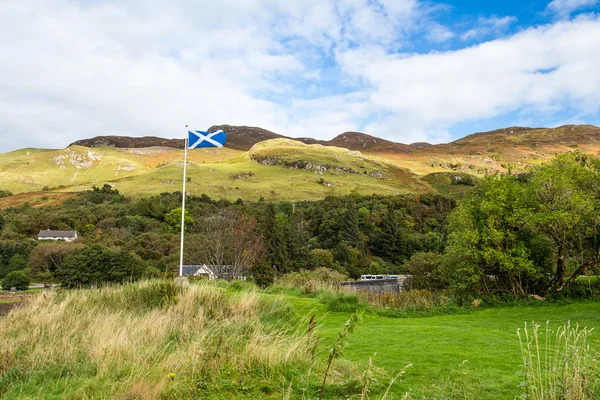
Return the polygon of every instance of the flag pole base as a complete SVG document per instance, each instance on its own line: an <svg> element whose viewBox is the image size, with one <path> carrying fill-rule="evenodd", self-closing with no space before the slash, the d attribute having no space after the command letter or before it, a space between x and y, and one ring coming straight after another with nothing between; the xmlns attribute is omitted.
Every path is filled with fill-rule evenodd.
<svg viewBox="0 0 600 400"><path fill-rule="evenodd" d="M189 280L188 278L184 276L179 276L181 277L176 277L174 280L175 285L178 287L187 287L191 284L189 284Z"/></svg>

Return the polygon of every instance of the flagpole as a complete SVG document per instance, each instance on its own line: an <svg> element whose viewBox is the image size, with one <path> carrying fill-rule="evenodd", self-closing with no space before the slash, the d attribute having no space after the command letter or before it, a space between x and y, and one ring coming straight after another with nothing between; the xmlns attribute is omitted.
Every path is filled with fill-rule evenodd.
<svg viewBox="0 0 600 400"><path fill-rule="evenodd" d="M183 275L183 264L184 242L184 226L185 210L186 188L186 180L187 158L187 151L188 143L187 132L186 137L184 141L184 166L183 181L182 204L181 229L180 257L180 265L179 276L182 277ZM188 127L186 124L186 129Z"/></svg>

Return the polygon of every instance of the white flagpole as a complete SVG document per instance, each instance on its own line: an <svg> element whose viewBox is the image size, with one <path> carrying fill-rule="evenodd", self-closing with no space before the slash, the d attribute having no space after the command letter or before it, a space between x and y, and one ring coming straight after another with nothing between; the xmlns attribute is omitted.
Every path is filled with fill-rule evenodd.
<svg viewBox="0 0 600 400"><path fill-rule="evenodd" d="M180 267L179 276L182 277L183 275L183 264L184 242L184 225L185 211L186 189L186 177L187 161L187 157L188 137L189 133L186 133L186 137L184 143L184 166L183 181L182 204L181 231L180 256Z"/></svg>

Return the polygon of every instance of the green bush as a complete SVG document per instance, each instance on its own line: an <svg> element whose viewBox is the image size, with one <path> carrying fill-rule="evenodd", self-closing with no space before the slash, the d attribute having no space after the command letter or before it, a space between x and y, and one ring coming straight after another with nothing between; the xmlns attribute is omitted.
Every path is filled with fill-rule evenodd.
<svg viewBox="0 0 600 400"><path fill-rule="evenodd" d="M274 276L273 269L270 265L264 263L252 267L251 271L253 276L253 280L256 285L262 288L265 288L273 284L274 280Z"/></svg>
<svg viewBox="0 0 600 400"><path fill-rule="evenodd" d="M2 285L5 290L7 290L14 287L18 290L26 290L30 284L30 279L31 281L30 275L25 271L21 270L19 271L14 271L7 274L2 281Z"/></svg>
<svg viewBox="0 0 600 400"><path fill-rule="evenodd" d="M442 254L434 253L419 252L412 255L410 259L403 266L409 271L412 276L410 283L413 289L424 289L433 291L446 289L448 283L445 279L440 267L442 259Z"/></svg>
<svg viewBox="0 0 600 400"><path fill-rule="evenodd" d="M79 287L126 281L138 279L142 276L143 270L143 264L139 256L129 253L123 250L114 251L99 245L93 245L72 253L66 259L64 263L57 271L57 277L64 286L69 287Z"/></svg>

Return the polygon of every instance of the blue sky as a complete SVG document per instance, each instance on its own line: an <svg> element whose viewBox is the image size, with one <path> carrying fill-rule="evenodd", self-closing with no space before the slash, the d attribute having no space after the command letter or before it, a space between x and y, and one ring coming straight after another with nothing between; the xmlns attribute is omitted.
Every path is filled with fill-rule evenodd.
<svg viewBox="0 0 600 400"><path fill-rule="evenodd" d="M167 3L157 0L38 0L34 2L1 2L0 12L0 152L26 147L62 148L74 140L100 135L184 137L186 124L203 130L214 124L256 125L286 135L328 139L352 129L404 143L419 141L447 142L474 132L513 126L554 126L570 123L600 124L600 0L495 1L343 0L225 0L219 1L175 0Z"/></svg>

